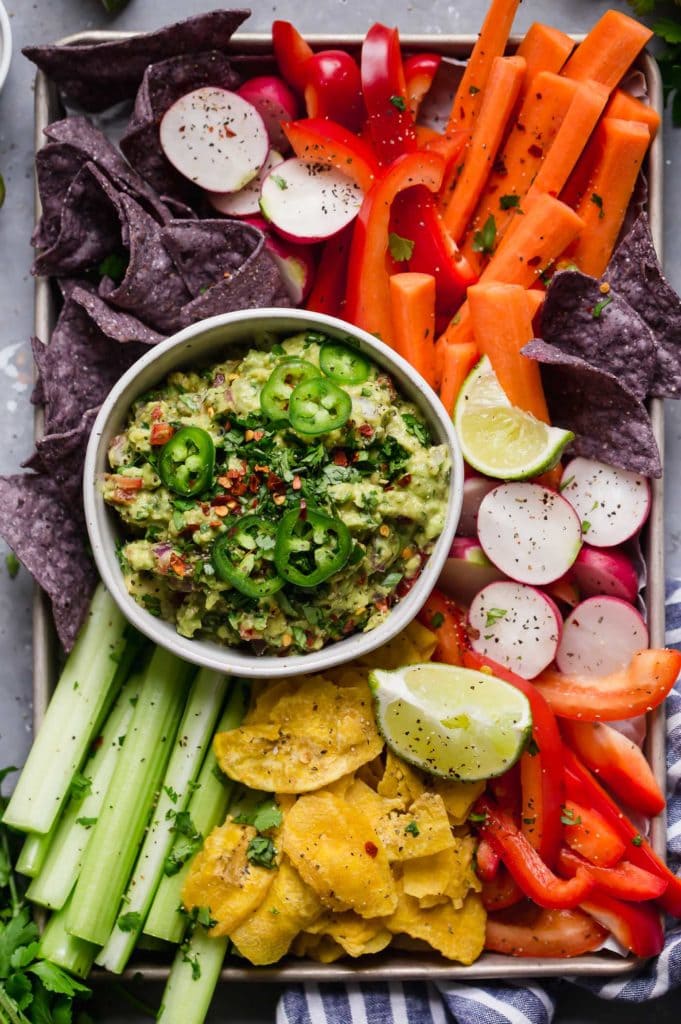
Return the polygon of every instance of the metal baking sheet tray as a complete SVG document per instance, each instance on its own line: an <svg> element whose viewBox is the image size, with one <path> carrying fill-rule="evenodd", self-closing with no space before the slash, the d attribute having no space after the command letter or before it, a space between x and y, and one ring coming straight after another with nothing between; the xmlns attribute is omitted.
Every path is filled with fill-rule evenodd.
<svg viewBox="0 0 681 1024"><path fill-rule="evenodd" d="M353 961L348 959L328 965L292 958L272 967L243 966L243 961L227 959L222 975L222 981L245 982L319 982L401 980L471 980L560 976L615 976L633 971L639 962L605 950L573 959L518 959L485 952L471 967L454 964L435 954L407 953L389 949L382 954ZM653 481L652 508L645 535L644 551L647 568L645 599L652 647L664 647L664 528L663 479ZM37 588L33 609L34 727L39 727L58 673L58 652L48 599ZM646 167L649 190L648 212L658 254L662 255L662 201L663 167L662 134L660 130L650 149ZM402 35L402 46L407 51L436 51L448 58L465 61L478 37L470 35L454 36ZM35 94L35 151L44 145L43 127L65 115L55 86L41 72L37 72ZM663 707L648 715L646 751L656 777L665 790L665 724ZM35 289L35 334L45 342L50 336L57 312L55 289L49 279L37 278ZM266 34L237 33L232 48L255 67L274 68L270 37ZM136 953L126 974L158 981L166 979L169 969L169 957L141 952ZM658 65L645 53L636 64L645 77L650 105L662 112L662 91ZM363 37L356 35L324 35L305 36L314 48L342 47L358 52ZM102 31L80 33L64 39L62 43L91 42L123 38L132 34ZM663 458L664 422L662 401L653 399L650 407L655 435ZM658 854L666 855L666 824L664 815L652 822L652 842ZM36 417L36 436L40 436L43 416L39 413ZM511 39L508 50L512 50L520 40ZM36 219L41 211L36 193Z"/></svg>

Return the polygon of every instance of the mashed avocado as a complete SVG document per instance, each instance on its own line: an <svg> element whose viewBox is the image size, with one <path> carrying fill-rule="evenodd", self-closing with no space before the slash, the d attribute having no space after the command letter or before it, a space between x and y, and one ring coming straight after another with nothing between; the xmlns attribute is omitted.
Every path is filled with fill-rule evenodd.
<svg viewBox="0 0 681 1024"><path fill-rule="evenodd" d="M141 397L131 411L125 432L114 438L109 449L110 469L103 481L103 496L124 522L127 538L120 546L120 561L128 590L149 612L174 622L180 635L248 647L255 653L303 653L380 624L417 574L443 528L451 467L447 447L432 445L427 427L416 408L399 396L390 377L357 351L310 330L294 336L202 370L172 373L156 390Z"/></svg>

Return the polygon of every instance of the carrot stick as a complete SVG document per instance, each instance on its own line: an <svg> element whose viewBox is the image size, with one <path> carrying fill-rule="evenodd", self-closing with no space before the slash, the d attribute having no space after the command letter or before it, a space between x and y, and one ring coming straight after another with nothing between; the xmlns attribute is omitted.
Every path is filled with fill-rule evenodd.
<svg viewBox="0 0 681 1024"><path fill-rule="evenodd" d="M584 273L599 276L604 272L614 249L634 188L642 162L650 142L650 133L647 126L636 122L607 118L600 123L589 148L594 151L585 155L588 166L593 166L594 170L575 209L585 226L581 236L569 246L565 255L574 261Z"/></svg>
<svg viewBox="0 0 681 1024"><path fill-rule="evenodd" d="M605 116L638 122L648 125L652 139L657 134L661 121L660 116L655 109L621 89L616 89L605 109Z"/></svg>
<svg viewBox="0 0 681 1024"><path fill-rule="evenodd" d="M470 264L479 270L485 260L472 249L474 233L484 225L490 216L495 217L497 241L501 238L521 206L520 201L529 188L541 164L543 156L554 140L578 88L577 84L551 72L540 72L535 78L512 128L495 163L475 212L472 227L461 248ZM501 198L517 196L519 205L503 209ZM504 199L506 205L514 200Z"/></svg>
<svg viewBox="0 0 681 1024"><path fill-rule="evenodd" d="M440 398L449 414L453 415L457 397L466 378L479 358L479 351L476 344L472 340L461 344L444 346L443 355L443 360L440 390Z"/></svg>
<svg viewBox="0 0 681 1024"><path fill-rule="evenodd" d="M512 25L520 0L491 0L488 10L479 35L469 59L452 104L447 128L447 132L464 129L471 135L478 110L482 101L494 59L504 53Z"/></svg>
<svg viewBox="0 0 681 1024"><path fill-rule="evenodd" d="M574 49L574 42L570 36L555 28L535 21L529 28L516 52L516 56L522 57L526 60L527 70L526 85L532 82L536 74L542 71L558 73Z"/></svg>
<svg viewBox="0 0 681 1024"><path fill-rule="evenodd" d="M529 201L524 217L518 218L518 227L513 234L512 245L508 245L508 238L504 239L481 276L480 283L498 282L521 285L529 289L545 271L565 250L584 227L584 221L571 209L561 201L546 194L542 194ZM441 350L442 346L470 342L473 337L468 304L464 303L436 343L436 347Z"/></svg>
<svg viewBox="0 0 681 1024"><path fill-rule="evenodd" d="M493 64L462 171L452 189L446 190L443 196L443 215L447 228L457 243L463 236L491 171L509 119L515 105L525 74L525 61L521 58L507 58L497 57Z"/></svg>
<svg viewBox="0 0 681 1024"><path fill-rule="evenodd" d="M566 64L562 72L566 77L581 81L593 79L613 90L639 53L653 36L652 30L634 19L615 10L608 10L593 27L584 40L576 49Z"/></svg>
<svg viewBox="0 0 681 1024"><path fill-rule="evenodd" d="M444 180L448 179L456 166L460 161L461 154L466 144L467 137L465 132L441 133L424 125L415 125L418 149L439 153L443 156L445 163Z"/></svg>
<svg viewBox="0 0 681 1024"><path fill-rule="evenodd" d="M542 163L529 191L529 196L543 191L555 196L560 194L586 145L606 105L609 95L609 89L594 80L580 83L552 145Z"/></svg>
<svg viewBox="0 0 681 1024"><path fill-rule="evenodd" d="M428 383L434 385L435 298L436 284L433 275L411 272L403 272L390 276L390 292L393 328L393 340L395 348Z"/></svg>
<svg viewBox="0 0 681 1024"><path fill-rule="evenodd" d="M532 318L526 290L520 285L490 283L474 285L467 290L474 338L481 353L488 356L499 383L512 405L547 423L549 418L538 365L535 361L522 355L521 350L533 337Z"/></svg>

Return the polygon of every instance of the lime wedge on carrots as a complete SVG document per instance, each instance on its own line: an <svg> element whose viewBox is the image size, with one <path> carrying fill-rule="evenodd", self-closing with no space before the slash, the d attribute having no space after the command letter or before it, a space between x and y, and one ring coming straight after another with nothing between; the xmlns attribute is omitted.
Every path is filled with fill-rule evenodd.
<svg viewBox="0 0 681 1024"><path fill-rule="evenodd" d="M491 675L460 667L436 663L425 663L392 670L375 670L370 673L369 684L373 694L378 727L389 747L402 759L431 774L460 781L475 781L499 775L513 765L525 748L531 734L532 720L529 702L524 694L509 684Z"/></svg>
<svg viewBox="0 0 681 1024"><path fill-rule="evenodd" d="M574 436L571 432L549 426L522 410L512 406L497 380L488 357L484 356L476 365L465 380L456 403L454 421L464 457L468 464L485 475L505 480L518 480L534 477L552 468L558 461L564 449Z"/></svg>

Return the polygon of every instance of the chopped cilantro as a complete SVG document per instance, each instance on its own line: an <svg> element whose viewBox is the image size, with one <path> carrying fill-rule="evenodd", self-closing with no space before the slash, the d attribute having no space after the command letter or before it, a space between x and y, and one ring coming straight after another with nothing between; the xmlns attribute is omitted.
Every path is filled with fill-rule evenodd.
<svg viewBox="0 0 681 1024"><path fill-rule="evenodd" d="M92 779L83 775L82 773L76 772L73 777L69 789L69 794L72 799L76 801L80 801L91 792L92 786Z"/></svg>
<svg viewBox="0 0 681 1024"><path fill-rule="evenodd" d="M472 823L478 823L483 824L487 822L487 817L486 813L471 812L468 817L468 820Z"/></svg>
<svg viewBox="0 0 681 1024"><path fill-rule="evenodd" d="M242 812L234 818L235 823L240 824L252 825L259 832L263 832L281 825L283 818L281 811L273 797L266 799L253 808Z"/></svg>
<svg viewBox="0 0 681 1024"><path fill-rule="evenodd" d="M581 530L582 534L587 534L591 527L591 522L587 520L583 520L581 526Z"/></svg>
<svg viewBox="0 0 681 1024"><path fill-rule="evenodd" d="M98 818L96 817L87 817L83 816L76 819L76 824L81 825L84 829L89 829L97 824Z"/></svg>
<svg viewBox="0 0 681 1024"><path fill-rule="evenodd" d="M393 95L389 98L389 102L398 110L402 112L406 110L406 103L403 97L398 95Z"/></svg>
<svg viewBox="0 0 681 1024"><path fill-rule="evenodd" d="M520 196L515 194L507 194L501 196L499 202L500 208L504 211L515 208L519 208L520 202Z"/></svg>
<svg viewBox="0 0 681 1024"><path fill-rule="evenodd" d="M414 242L397 234L394 232L390 232L388 238L388 242L390 254L396 261L401 262L409 260L413 254Z"/></svg>
<svg viewBox="0 0 681 1024"><path fill-rule="evenodd" d="M404 830L406 834L410 834L414 837L420 836L420 830L416 821L417 820L413 820L406 825Z"/></svg>
<svg viewBox="0 0 681 1024"><path fill-rule="evenodd" d="M276 865L277 850L272 839L262 835L256 835L249 842L246 852L246 856L250 863L269 869L274 869Z"/></svg>
<svg viewBox="0 0 681 1024"><path fill-rule="evenodd" d="M5 562L7 571L11 579L16 578L20 568L20 562L16 555L11 551L6 555Z"/></svg>
<svg viewBox="0 0 681 1024"><path fill-rule="evenodd" d="M142 925L142 915L138 912L132 912L132 911L120 916L117 923L120 930L126 932L138 931Z"/></svg>
<svg viewBox="0 0 681 1024"><path fill-rule="evenodd" d="M288 182L282 177L280 175L272 174L271 177L274 182L280 190L288 190Z"/></svg>
<svg viewBox="0 0 681 1024"><path fill-rule="evenodd" d="M497 622L505 617L507 613L507 609L491 608L487 612L485 625L489 628Z"/></svg>
<svg viewBox="0 0 681 1024"><path fill-rule="evenodd" d="M482 228L474 233L472 247L474 252L489 254L494 251L496 240L496 221L494 215L490 214Z"/></svg>
<svg viewBox="0 0 681 1024"><path fill-rule="evenodd" d="M631 840L632 844L637 847L641 846L643 842L643 838L640 834L636 834Z"/></svg>
<svg viewBox="0 0 681 1024"><path fill-rule="evenodd" d="M146 610L152 615L156 617L161 617L161 604L160 600L157 596L149 594L142 594L142 602Z"/></svg>
<svg viewBox="0 0 681 1024"><path fill-rule="evenodd" d="M403 579L403 574L398 572L392 572L387 575L384 578L381 582L381 587L387 590L392 591L399 583Z"/></svg>
<svg viewBox="0 0 681 1024"><path fill-rule="evenodd" d="M603 311L613 300L612 295L607 294L594 305L592 312L592 317L596 319L600 318Z"/></svg>
<svg viewBox="0 0 681 1024"><path fill-rule="evenodd" d="M477 95L480 91L480 89L474 85L470 85L469 88L469 93L472 97L473 96Z"/></svg>
<svg viewBox="0 0 681 1024"><path fill-rule="evenodd" d="M127 270L129 259L128 254L123 252L114 252L105 257L99 264L97 269L100 277L108 277L119 285L123 280Z"/></svg>
<svg viewBox="0 0 681 1024"><path fill-rule="evenodd" d="M575 815L574 811L570 808L563 806L561 810L561 815L560 819L561 823L567 826L572 826L581 824L581 817Z"/></svg>
<svg viewBox="0 0 681 1024"><path fill-rule="evenodd" d="M171 801L172 803L176 803L179 798L179 794L172 787L168 785L164 785L163 789Z"/></svg>
<svg viewBox="0 0 681 1024"><path fill-rule="evenodd" d="M441 627L445 620L445 616L440 612L436 612L432 617L430 623L431 628L436 630Z"/></svg>
<svg viewBox="0 0 681 1024"><path fill-rule="evenodd" d="M430 431L425 423L412 414L402 414L402 419L409 433L415 437L424 447L429 447L432 442Z"/></svg>
<svg viewBox="0 0 681 1024"><path fill-rule="evenodd" d="M604 213L603 200L601 196L596 193L591 193L591 202L598 207L599 211L599 219L604 219Z"/></svg>
<svg viewBox="0 0 681 1024"><path fill-rule="evenodd" d="M531 737L527 745L526 752L531 756L536 756L540 751L540 749L534 738L535 737Z"/></svg>

